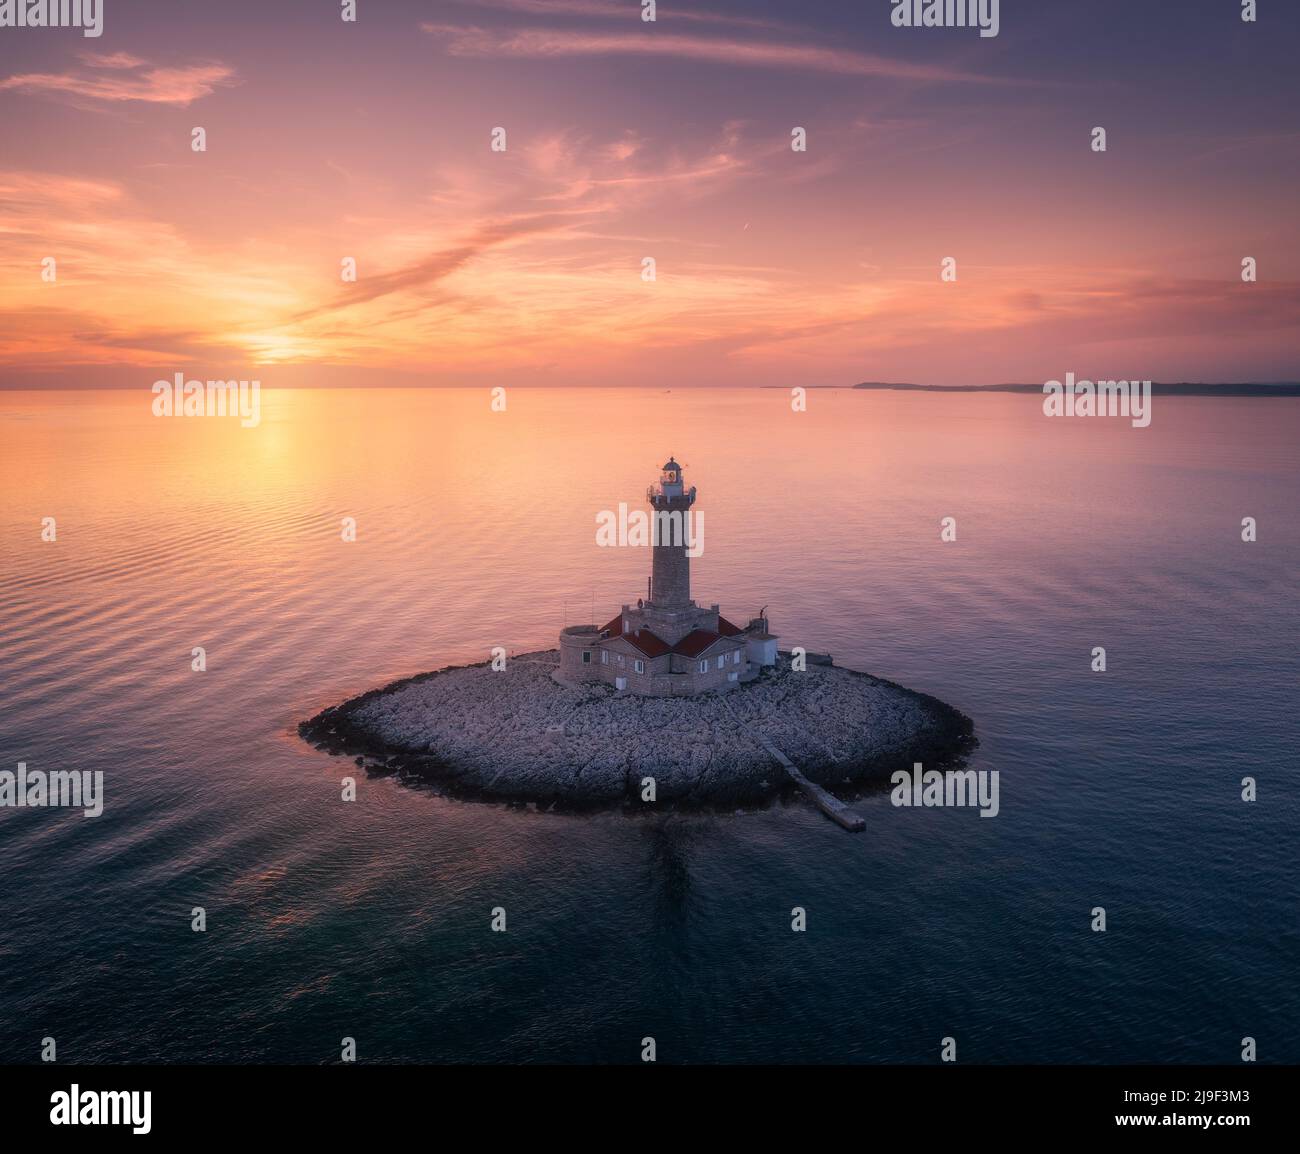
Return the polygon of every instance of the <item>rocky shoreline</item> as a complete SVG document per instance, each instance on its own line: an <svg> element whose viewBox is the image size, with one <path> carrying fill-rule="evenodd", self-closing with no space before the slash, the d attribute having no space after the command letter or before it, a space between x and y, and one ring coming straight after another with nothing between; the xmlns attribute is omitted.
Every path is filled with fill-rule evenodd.
<svg viewBox="0 0 1300 1154"><path fill-rule="evenodd" d="M678 698L644 697L618 692L603 683L568 684L557 679L558 650L513 656L501 672L486 663L447 668L398 681L330 708L298 726L300 735L319 749L352 757L371 774L393 774L426 782L448 795L572 810L625 806L644 810L642 779L654 778L657 806L722 807L760 803L790 790L791 783L756 735L778 747L809 779L832 790L847 790L918 762L937 769L959 764L976 744L971 719L941 701L869 675L827 664L794 671L787 653L757 679L725 693Z"/></svg>

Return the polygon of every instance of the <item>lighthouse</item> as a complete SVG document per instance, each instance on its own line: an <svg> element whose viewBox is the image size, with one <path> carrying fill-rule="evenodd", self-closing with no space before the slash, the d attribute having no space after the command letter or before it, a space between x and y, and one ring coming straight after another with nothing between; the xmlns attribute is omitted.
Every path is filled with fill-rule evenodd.
<svg viewBox="0 0 1300 1154"><path fill-rule="evenodd" d="M566 627L560 635L559 680L570 683L604 682L617 691L656 696L681 696L732 689L757 678L777 661L777 641L764 610L741 628L722 615L718 604L700 607L691 598L690 559L703 546L701 514L692 514L697 490L685 486L682 466L671 456L646 494L651 511L651 566L646 599L623 605L619 614L602 626L593 623Z"/></svg>
<svg viewBox="0 0 1300 1154"><path fill-rule="evenodd" d="M696 489L685 490L682 467L671 457L662 468L660 483L647 489L647 498L653 510L652 567L649 602L651 606L664 610L680 610L690 608L690 558L687 552L689 532L689 512L696 500Z"/></svg>

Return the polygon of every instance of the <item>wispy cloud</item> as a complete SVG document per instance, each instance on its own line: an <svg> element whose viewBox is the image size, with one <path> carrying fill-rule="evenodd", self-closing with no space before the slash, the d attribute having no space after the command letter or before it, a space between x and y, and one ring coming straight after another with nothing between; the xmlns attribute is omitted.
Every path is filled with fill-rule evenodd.
<svg viewBox="0 0 1300 1154"><path fill-rule="evenodd" d="M714 195L732 181L754 173L761 162L771 156L771 150L753 149L745 156L739 125L727 124L718 140L689 156L657 153L642 157L645 141L627 133L615 141L601 146L568 134L553 134L541 137L524 149L533 172L547 182L533 194L537 201L578 201L594 211L626 209L637 195L671 190L675 197L696 199Z"/></svg>
<svg viewBox="0 0 1300 1154"><path fill-rule="evenodd" d="M522 14L542 16L572 15L587 18L601 18L626 22L640 20L640 7L616 0L452 0L467 7L508 11ZM678 21L711 24L721 26L773 30L791 27L781 22L760 17L740 16L695 9L674 8L671 12L663 12L662 21L666 26Z"/></svg>
<svg viewBox="0 0 1300 1154"><path fill-rule="evenodd" d="M145 66L147 62L140 58L125 52L119 52L106 54L100 53L85 52L80 54L82 60L90 67L109 69L133 69Z"/></svg>
<svg viewBox="0 0 1300 1154"><path fill-rule="evenodd" d="M526 214L484 223L458 243L431 253L400 267L370 275L330 301L302 311L292 319L298 322L342 309L349 308L408 290L414 290L440 281L460 270L476 258L511 241L534 235L568 228L573 223L572 216L564 213Z"/></svg>
<svg viewBox="0 0 1300 1154"><path fill-rule="evenodd" d="M0 90L60 96L89 101L108 102L133 101L184 107L212 93L220 86L234 83L235 71L222 63L209 63L175 67L153 66L124 52L99 56L84 55L87 69L48 73L27 73L14 75L0 80Z"/></svg>
<svg viewBox="0 0 1300 1154"><path fill-rule="evenodd" d="M742 67L779 68L933 82L1004 83L998 79L936 65L920 64L842 49L774 41L757 41L652 31L612 32L536 29L501 31L476 27L425 22L421 30L440 41L448 53L455 56L554 59L618 55L671 57Z"/></svg>

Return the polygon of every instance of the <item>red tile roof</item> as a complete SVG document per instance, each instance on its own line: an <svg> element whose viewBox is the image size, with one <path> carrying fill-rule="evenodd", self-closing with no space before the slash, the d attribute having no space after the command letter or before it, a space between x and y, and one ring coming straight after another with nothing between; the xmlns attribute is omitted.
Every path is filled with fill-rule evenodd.
<svg viewBox="0 0 1300 1154"><path fill-rule="evenodd" d="M718 632L697 629L688 634L676 643L672 652L688 657L695 657L708 649L724 637Z"/></svg>
<svg viewBox="0 0 1300 1154"><path fill-rule="evenodd" d="M622 637L635 648L646 656L652 658L660 656L671 651L671 647L653 632L645 628L625 634L622 629L623 619L621 614L602 627L601 633L607 635L606 639Z"/></svg>
<svg viewBox="0 0 1300 1154"><path fill-rule="evenodd" d="M632 633L623 635L628 642L648 657L655 658L672 651L671 647L664 641L651 631L643 628Z"/></svg>
<svg viewBox="0 0 1300 1154"><path fill-rule="evenodd" d="M651 630L643 628L626 634L622 631L623 619L621 613L601 628L601 634L607 639L622 637L635 648L649 658L654 658L671 652L688 658L697 656L723 637L734 636L744 632L723 618L719 618L720 630L716 632L699 629L693 630L671 647Z"/></svg>

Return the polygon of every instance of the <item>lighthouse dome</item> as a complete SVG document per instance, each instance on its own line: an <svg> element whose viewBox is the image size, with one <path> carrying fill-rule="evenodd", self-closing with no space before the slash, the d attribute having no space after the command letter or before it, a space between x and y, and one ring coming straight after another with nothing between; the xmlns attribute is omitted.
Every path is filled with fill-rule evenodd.
<svg viewBox="0 0 1300 1154"><path fill-rule="evenodd" d="M681 496L683 492L683 485L682 466L672 456L662 468L660 483L661 491L668 496Z"/></svg>

